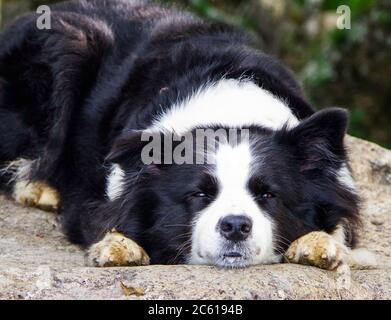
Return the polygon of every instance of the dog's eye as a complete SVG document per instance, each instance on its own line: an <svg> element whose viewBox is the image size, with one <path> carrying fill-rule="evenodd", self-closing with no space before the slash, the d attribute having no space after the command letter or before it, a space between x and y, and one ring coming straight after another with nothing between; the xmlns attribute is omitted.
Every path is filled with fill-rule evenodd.
<svg viewBox="0 0 391 320"><path fill-rule="evenodd" d="M261 198L264 199L270 199L275 197L276 196L272 193L268 192L265 192L261 194Z"/></svg>
<svg viewBox="0 0 391 320"><path fill-rule="evenodd" d="M195 192L197 193L193 193L192 196L195 197L199 198L203 198L207 197L206 193L202 192Z"/></svg>

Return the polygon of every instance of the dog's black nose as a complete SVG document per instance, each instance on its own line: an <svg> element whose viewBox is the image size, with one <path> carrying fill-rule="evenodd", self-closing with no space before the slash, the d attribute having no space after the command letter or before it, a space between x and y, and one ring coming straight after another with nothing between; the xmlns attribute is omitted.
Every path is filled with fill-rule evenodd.
<svg viewBox="0 0 391 320"><path fill-rule="evenodd" d="M252 228L252 220L246 216L240 215L230 215L221 219L219 223L219 227L221 235L225 237L227 240L236 241L243 241L247 239L251 232Z"/></svg>

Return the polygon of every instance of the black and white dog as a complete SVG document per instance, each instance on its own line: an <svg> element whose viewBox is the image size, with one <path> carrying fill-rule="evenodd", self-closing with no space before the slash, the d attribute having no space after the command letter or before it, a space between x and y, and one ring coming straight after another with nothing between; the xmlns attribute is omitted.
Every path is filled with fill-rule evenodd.
<svg viewBox="0 0 391 320"><path fill-rule="evenodd" d="M359 221L359 200L347 161L343 140L347 125L347 112L334 108L314 113L289 71L273 58L252 48L247 37L225 25L207 22L189 14L143 2L119 0L72 0L51 7L51 30L39 30L36 25L37 15L31 14L19 19L2 34L0 40L0 187L12 195L17 202L60 211L64 231L70 240L88 248L88 263L99 266L190 263L234 267L281 262L284 255L290 261L332 269L349 259ZM213 161L204 163L143 161L141 154L150 141L142 140L145 131L177 145L183 140L166 137L192 135L199 129L248 130L239 140L216 139L216 149L206 151ZM159 159L176 152L163 144ZM201 153L196 148L189 158Z"/></svg>

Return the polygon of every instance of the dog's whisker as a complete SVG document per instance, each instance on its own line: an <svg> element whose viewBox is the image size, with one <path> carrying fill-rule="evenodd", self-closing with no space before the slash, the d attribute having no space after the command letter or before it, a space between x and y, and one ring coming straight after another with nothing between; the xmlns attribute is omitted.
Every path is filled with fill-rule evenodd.
<svg viewBox="0 0 391 320"><path fill-rule="evenodd" d="M192 233L190 231L189 233L181 234L176 236L171 239L173 240L177 240L188 237L191 237Z"/></svg>
<svg viewBox="0 0 391 320"><path fill-rule="evenodd" d="M170 260L169 263L176 263L178 258L187 250L191 247L191 239L189 239L179 246L176 254L175 257Z"/></svg>

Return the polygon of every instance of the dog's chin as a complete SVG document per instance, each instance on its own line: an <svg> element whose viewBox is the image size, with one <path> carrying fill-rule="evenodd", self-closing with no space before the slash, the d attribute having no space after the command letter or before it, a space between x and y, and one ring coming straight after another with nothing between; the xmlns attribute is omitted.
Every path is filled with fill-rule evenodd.
<svg viewBox="0 0 391 320"><path fill-rule="evenodd" d="M219 267L224 268L244 268L254 264L254 259L251 255L243 253L236 251L224 251L211 255L207 255L207 258L202 258L198 257L195 259L191 259L191 264L195 264L210 265Z"/></svg>
<svg viewBox="0 0 391 320"><path fill-rule="evenodd" d="M227 252L229 253L224 253L219 255L215 260L215 265L220 267L227 268L244 268L249 266L253 264L253 259L250 257L246 255L241 254L237 252Z"/></svg>
<svg viewBox="0 0 391 320"><path fill-rule="evenodd" d="M189 264L214 266L222 268L244 268L249 267L249 266L254 264L252 259L240 257L231 257L219 256L215 258L205 259L197 259L197 261L190 261Z"/></svg>

